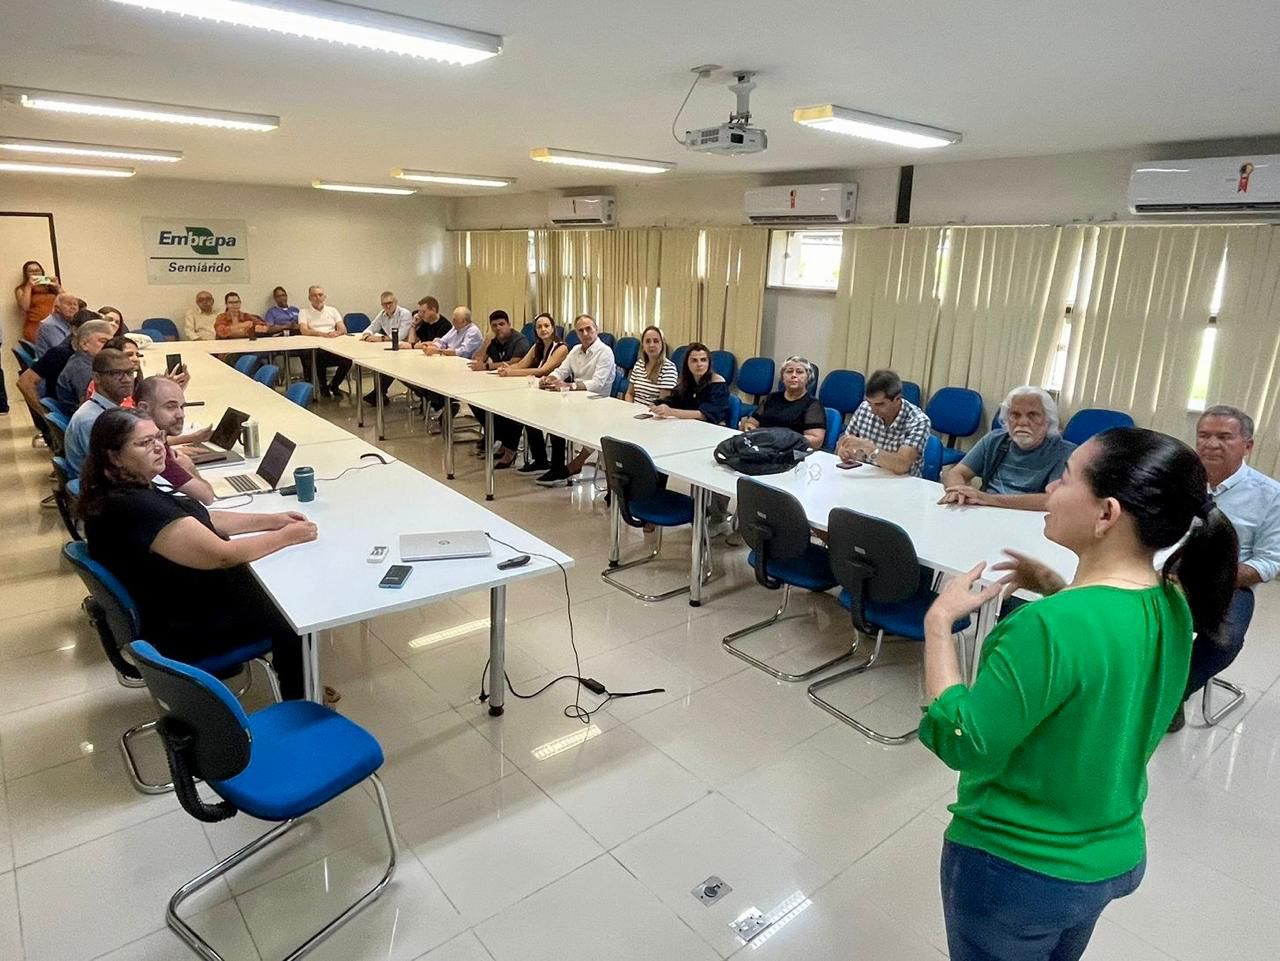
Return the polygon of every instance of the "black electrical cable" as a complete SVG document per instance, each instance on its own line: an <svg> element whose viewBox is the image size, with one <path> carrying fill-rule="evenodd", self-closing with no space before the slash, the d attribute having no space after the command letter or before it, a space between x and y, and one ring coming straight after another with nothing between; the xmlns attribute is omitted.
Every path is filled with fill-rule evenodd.
<svg viewBox="0 0 1280 961"><path fill-rule="evenodd" d="M221 509L237 509L252 503L252 498L278 492L278 490L267 491L244 492L226 496L219 498L215 498L215 504ZM385 466L396 461L379 461L350 466L333 477L316 478L317 483L322 482L329 483L337 481L349 472L379 466ZM223 505L222 501L232 499L242 497L247 498L244 502L232 505Z"/></svg>

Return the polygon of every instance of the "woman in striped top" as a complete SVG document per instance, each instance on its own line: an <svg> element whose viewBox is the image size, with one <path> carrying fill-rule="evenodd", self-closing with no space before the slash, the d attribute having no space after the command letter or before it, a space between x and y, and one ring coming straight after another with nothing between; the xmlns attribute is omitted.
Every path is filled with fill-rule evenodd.
<svg viewBox="0 0 1280 961"><path fill-rule="evenodd" d="M668 356L668 349L661 331L656 326L648 326L641 334L641 355L631 373L630 384L624 398L628 402L635 402L648 407L667 396L676 386L678 381L678 371Z"/></svg>

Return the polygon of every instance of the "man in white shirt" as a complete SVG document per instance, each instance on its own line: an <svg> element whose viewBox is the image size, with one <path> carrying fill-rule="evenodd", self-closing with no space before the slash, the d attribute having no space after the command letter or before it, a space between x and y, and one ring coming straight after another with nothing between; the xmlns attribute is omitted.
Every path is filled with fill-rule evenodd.
<svg viewBox="0 0 1280 961"><path fill-rule="evenodd" d="M1235 660L1242 648L1255 607L1254 586L1273 580L1280 572L1280 483L1244 463L1253 446L1254 421L1246 412L1226 404L1208 407L1196 423L1196 449L1208 476L1209 490L1206 497L1231 520L1239 539L1239 556L1235 574L1235 591L1223 624L1215 635L1197 635L1194 641L1186 697L1193 695ZM1185 724L1185 711L1177 712L1169 729L1175 731Z"/></svg>
<svg viewBox="0 0 1280 961"><path fill-rule="evenodd" d="M304 336L335 338L346 335L346 329L341 316L337 309L327 304L325 290L317 284L308 288L309 307L299 308L299 331ZM341 392L340 386L352 367L352 361L325 351L316 351L319 367L319 388L322 396L339 396ZM331 367L337 368L332 378L328 380L327 371Z"/></svg>
<svg viewBox="0 0 1280 961"><path fill-rule="evenodd" d="M611 394L616 372L616 365L612 349L599 338L594 318L584 313L575 319L574 326L580 342L572 348L558 369L540 380L539 385L544 390L583 392L606 397ZM547 487L567 486L571 478L579 473L591 451L581 452L571 464L566 465L567 444L564 438L552 435L551 469L536 480L539 485Z"/></svg>
<svg viewBox="0 0 1280 961"><path fill-rule="evenodd" d="M215 324L218 314L214 309L214 297L212 293L206 290L200 290L196 296L196 307L188 310L184 316L183 323L183 336L189 340L213 340L217 339Z"/></svg>
<svg viewBox="0 0 1280 961"><path fill-rule="evenodd" d="M390 340L392 330L396 332L397 348L402 349L410 346L408 342L413 329L413 316L411 312L400 306L394 292L384 291L380 296L381 309L361 337L361 341L382 342ZM380 391L385 402L387 398L387 393L394 379L384 374L378 374L377 379L377 387L364 396L364 402L373 406L376 401L376 391Z"/></svg>

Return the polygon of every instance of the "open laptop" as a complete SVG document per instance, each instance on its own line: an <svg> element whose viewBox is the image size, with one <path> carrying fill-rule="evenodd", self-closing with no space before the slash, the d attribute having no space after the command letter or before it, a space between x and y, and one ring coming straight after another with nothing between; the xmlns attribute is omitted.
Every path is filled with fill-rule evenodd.
<svg viewBox="0 0 1280 961"><path fill-rule="evenodd" d="M220 498L245 494L264 493L276 490L296 447L294 442L277 433L273 438L255 473L208 478L215 495Z"/></svg>
<svg viewBox="0 0 1280 961"><path fill-rule="evenodd" d="M487 536L481 531L455 531L451 532L426 532L400 535L400 559L404 562L456 559L491 555L491 548Z"/></svg>
<svg viewBox="0 0 1280 961"><path fill-rule="evenodd" d="M233 408L228 408L207 443L188 445L187 450L195 464L199 465L213 463L241 463L245 458L231 449L240 438L241 427L249 420L249 415Z"/></svg>

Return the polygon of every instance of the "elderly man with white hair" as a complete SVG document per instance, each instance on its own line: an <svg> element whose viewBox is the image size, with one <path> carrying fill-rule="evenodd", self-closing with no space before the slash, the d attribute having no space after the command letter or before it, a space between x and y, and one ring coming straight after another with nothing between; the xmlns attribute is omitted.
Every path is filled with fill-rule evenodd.
<svg viewBox="0 0 1280 961"><path fill-rule="evenodd" d="M999 409L1004 428L992 431L968 452L962 461L943 472L944 495L940 502L947 504L991 506L1027 510L1046 510L1048 496L1046 490L1049 484L1061 477L1074 446L1060 437L1058 409L1053 399L1044 389L1034 386L1020 386L1011 391ZM981 479L982 489L973 486L974 479Z"/></svg>

